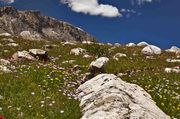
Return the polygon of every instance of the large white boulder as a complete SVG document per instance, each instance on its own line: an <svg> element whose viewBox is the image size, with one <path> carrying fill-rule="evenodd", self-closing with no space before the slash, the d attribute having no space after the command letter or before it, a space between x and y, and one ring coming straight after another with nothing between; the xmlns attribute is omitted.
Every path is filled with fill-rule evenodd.
<svg viewBox="0 0 180 119"><path fill-rule="evenodd" d="M148 46L149 44L148 43L143 41L143 42L138 43L137 46Z"/></svg>
<svg viewBox="0 0 180 119"><path fill-rule="evenodd" d="M77 90L78 94L78 98L80 101L80 106L82 109L82 113L83 115L81 119L170 119L170 117L168 116L156 106L155 102L153 101L151 97L147 92L137 85L125 82L119 78L112 74L101 74L80 85Z"/></svg>
<svg viewBox="0 0 180 119"><path fill-rule="evenodd" d="M95 60L96 61L91 62L90 67L90 68L93 67L100 69L104 67L103 66L109 61L109 58L105 57L101 57Z"/></svg>
<svg viewBox="0 0 180 119"><path fill-rule="evenodd" d="M158 47L153 45L149 45L147 46L144 48L143 48L141 52L143 53L141 54L150 55L157 55L161 54L161 49Z"/></svg>

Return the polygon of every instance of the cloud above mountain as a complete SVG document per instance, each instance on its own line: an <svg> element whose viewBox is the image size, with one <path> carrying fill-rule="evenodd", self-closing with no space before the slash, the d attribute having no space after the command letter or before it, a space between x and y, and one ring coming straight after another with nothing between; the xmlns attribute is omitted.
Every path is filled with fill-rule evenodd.
<svg viewBox="0 0 180 119"><path fill-rule="evenodd" d="M15 2L15 0L0 0L0 2L1 2L5 3L10 4Z"/></svg>
<svg viewBox="0 0 180 119"><path fill-rule="evenodd" d="M73 11L78 13L82 13L92 15L97 15L105 17L121 17L124 15L121 12L120 8L118 8L112 5L108 4L102 4L97 1L99 0L61 0L61 3L65 4L69 4L68 5L72 10ZM147 2L149 2L149 3L155 0L129 0L132 5L141 5ZM123 9L125 9L124 7Z"/></svg>
<svg viewBox="0 0 180 119"><path fill-rule="evenodd" d="M81 13L92 15L98 15L106 17L118 17L122 16L117 7L107 4L101 4L97 1L99 0L61 0L62 3L67 4L68 4L68 5L72 10L76 12Z"/></svg>

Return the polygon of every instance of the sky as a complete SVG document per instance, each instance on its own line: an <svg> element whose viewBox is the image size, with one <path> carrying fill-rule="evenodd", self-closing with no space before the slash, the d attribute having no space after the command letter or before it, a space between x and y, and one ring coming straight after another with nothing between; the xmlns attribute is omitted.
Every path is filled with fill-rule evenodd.
<svg viewBox="0 0 180 119"><path fill-rule="evenodd" d="M101 42L108 43L116 43L125 44L131 42L137 43L143 41L153 44L162 48L168 48L172 46L176 46L180 47L180 0L0 0L0 6L4 6L8 5L13 6L20 10L39 10L44 15L54 17L54 18L68 22L75 26L79 27L85 31L89 33L95 37Z"/></svg>

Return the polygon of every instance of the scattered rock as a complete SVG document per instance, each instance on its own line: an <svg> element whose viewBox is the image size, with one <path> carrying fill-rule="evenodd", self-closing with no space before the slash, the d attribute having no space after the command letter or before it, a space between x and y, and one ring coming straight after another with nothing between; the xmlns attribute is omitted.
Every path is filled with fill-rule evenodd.
<svg viewBox="0 0 180 119"><path fill-rule="evenodd" d="M120 59L118 58L127 57L127 55L122 53L118 53L114 55L113 58L114 59L118 61Z"/></svg>
<svg viewBox="0 0 180 119"><path fill-rule="evenodd" d="M11 43L14 42L16 42L11 38L3 38L2 41L6 41Z"/></svg>
<svg viewBox="0 0 180 119"><path fill-rule="evenodd" d="M13 36L11 34L7 33L0 33L0 36Z"/></svg>
<svg viewBox="0 0 180 119"><path fill-rule="evenodd" d="M115 42L114 46L118 47L122 45L118 43L116 43Z"/></svg>
<svg viewBox="0 0 180 119"><path fill-rule="evenodd" d="M82 44L92 44L94 42L88 41L82 41Z"/></svg>
<svg viewBox="0 0 180 119"><path fill-rule="evenodd" d="M129 43L125 45L128 47L133 47L137 45L134 43Z"/></svg>
<svg viewBox="0 0 180 119"><path fill-rule="evenodd" d="M47 51L45 51L41 49L29 49L29 54L33 56L34 57L39 60L48 61L49 59Z"/></svg>
<svg viewBox="0 0 180 119"><path fill-rule="evenodd" d="M179 48L176 52L177 59L178 58L180 58L180 50Z"/></svg>
<svg viewBox="0 0 180 119"><path fill-rule="evenodd" d="M9 65L10 65L10 61L4 59L0 59L0 64L4 66Z"/></svg>
<svg viewBox="0 0 180 119"><path fill-rule="evenodd" d="M20 46L18 44L14 43L10 43L6 45L15 47Z"/></svg>
<svg viewBox="0 0 180 119"><path fill-rule="evenodd" d="M148 46L149 44L145 42L141 42L136 45L138 46Z"/></svg>
<svg viewBox="0 0 180 119"><path fill-rule="evenodd" d="M150 55L157 55L161 54L161 49L158 47L153 45L149 45L147 46L144 48L143 48L141 52L143 53L141 54Z"/></svg>
<svg viewBox="0 0 180 119"><path fill-rule="evenodd" d="M64 45L76 45L76 43L75 42L71 42L67 41L62 43Z"/></svg>
<svg viewBox="0 0 180 119"><path fill-rule="evenodd" d="M109 50L108 48L109 53L111 53L117 48L115 46L111 47Z"/></svg>
<svg viewBox="0 0 180 119"><path fill-rule="evenodd" d="M87 52L85 51L87 50L80 48L75 48L71 50L70 53L71 54L77 55L81 55Z"/></svg>
<svg viewBox="0 0 180 119"><path fill-rule="evenodd" d="M95 60L96 61L91 62L90 66L91 68L95 67L99 69L101 69L109 60L109 58L105 57L101 57Z"/></svg>
<svg viewBox="0 0 180 119"><path fill-rule="evenodd" d="M77 90L78 94L78 98L80 101L80 106L82 109L82 113L83 115L81 119L170 119L170 117L168 116L156 106L155 102L154 102L149 94L144 90L142 88L135 84L126 83L119 78L112 74L101 74L80 85Z"/></svg>
<svg viewBox="0 0 180 119"><path fill-rule="evenodd" d="M165 68L165 72L168 73L180 73L180 66L176 66L178 67L169 68Z"/></svg>
<svg viewBox="0 0 180 119"><path fill-rule="evenodd" d="M7 66L0 65L0 71L5 72L3 73L8 73L12 72L10 69L9 70Z"/></svg>
<svg viewBox="0 0 180 119"><path fill-rule="evenodd" d="M66 60L68 61L63 61L62 64L67 64L65 63L72 64L77 61L73 60Z"/></svg>
<svg viewBox="0 0 180 119"><path fill-rule="evenodd" d="M45 45L45 50L49 50L53 49L53 45Z"/></svg>
<svg viewBox="0 0 180 119"><path fill-rule="evenodd" d="M179 49L178 47L174 46L170 47L172 48L165 50L168 52L176 53Z"/></svg>
<svg viewBox="0 0 180 119"><path fill-rule="evenodd" d="M23 59L32 60L36 60L36 58L34 58L31 54L30 56L29 52L24 50L25 51L19 51L15 53L12 55L12 59L16 61L19 60Z"/></svg>
<svg viewBox="0 0 180 119"><path fill-rule="evenodd" d="M111 43L107 43L107 45L112 46L112 44Z"/></svg>
<svg viewBox="0 0 180 119"><path fill-rule="evenodd" d="M165 61L173 63L180 62L180 59L168 59Z"/></svg>
<svg viewBox="0 0 180 119"><path fill-rule="evenodd" d="M86 54L82 57L85 58L91 58L93 56Z"/></svg>

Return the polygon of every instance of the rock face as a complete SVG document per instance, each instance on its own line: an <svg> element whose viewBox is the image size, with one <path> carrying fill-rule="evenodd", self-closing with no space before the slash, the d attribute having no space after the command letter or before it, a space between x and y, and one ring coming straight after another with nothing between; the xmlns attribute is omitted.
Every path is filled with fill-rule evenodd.
<svg viewBox="0 0 180 119"><path fill-rule="evenodd" d="M111 74L100 74L81 85L77 90L78 94L78 97L80 101L80 106L82 110L83 115L81 119L170 119L170 117L168 116L156 106L154 101L150 98L152 97L140 87L134 84L127 83L116 77L115 75Z"/></svg>
<svg viewBox="0 0 180 119"><path fill-rule="evenodd" d="M87 33L80 29L71 25L65 22L56 20L56 19L45 16L42 16L39 11L19 11L13 7L7 6L3 7L0 7L0 32L1 36L3 34L17 36L21 36L26 39L36 40L41 39L47 39L49 40L54 39L64 41L79 41L77 42L86 41L96 41L96 39Z"/></svg>
<svg viewBox="0 0 180 119"><path fill-rule="evenodd" d="M158 47L153 45L149 45L147 46L144 48L143 48L141 52L143 53L141 54L150 55L157 55L161 54L161 49Z"/></svg>

